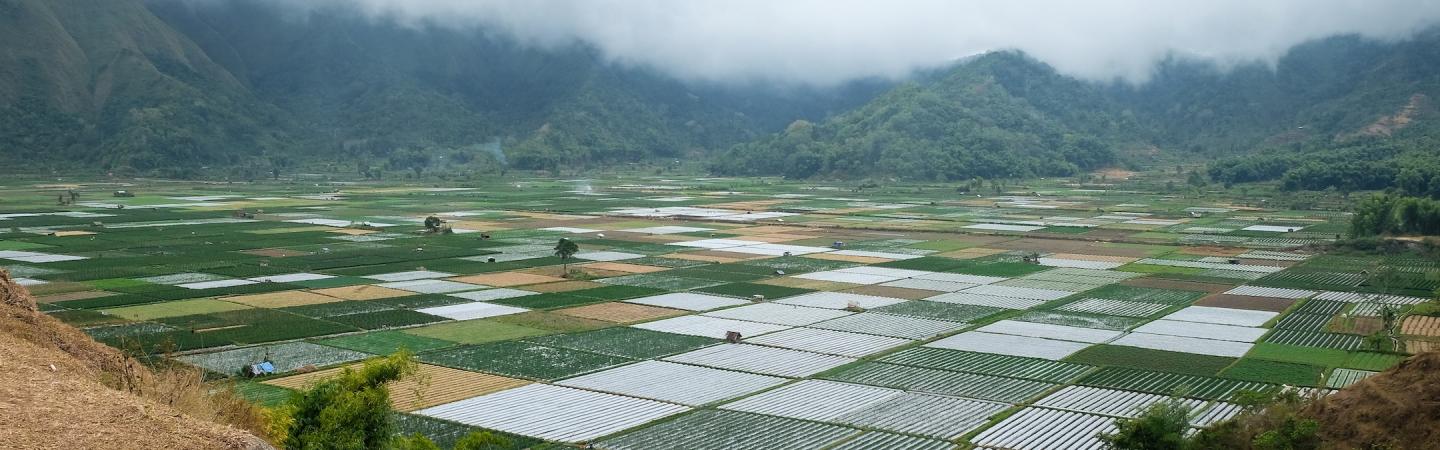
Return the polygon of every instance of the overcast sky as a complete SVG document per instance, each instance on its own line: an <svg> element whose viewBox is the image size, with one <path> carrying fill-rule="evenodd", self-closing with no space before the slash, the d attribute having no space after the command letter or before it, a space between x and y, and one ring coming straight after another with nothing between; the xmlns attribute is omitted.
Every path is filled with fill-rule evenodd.
<svg viewBox="0 0 1440 450"><path fill-rule="evenodd" d="M578 40L591 43L617 62L649 65L690 80L759 80L827 84L867 76L902 76L917 68L932 66L989 50L1020 49L1070 75L1097 80L1124 79L1143 83L1156 62L1172 52L1211 59L1227 64L1243 61L1272 61L1290 47L1307 40L1342 33L1357 33L1383 39L1403 39L1440 18L1440 0L947 0L270 0L294 5L355 4L374 16L415 23L425 21L463 27L480 25L537 45L561 45Z"/></svg>

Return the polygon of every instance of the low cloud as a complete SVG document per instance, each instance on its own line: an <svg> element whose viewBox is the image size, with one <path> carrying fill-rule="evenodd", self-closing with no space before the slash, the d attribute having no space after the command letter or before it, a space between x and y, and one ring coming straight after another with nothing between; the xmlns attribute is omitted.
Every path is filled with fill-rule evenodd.
<svg viewBox="0 0 1440 450"><path fill-rule="evenodd" d="M308 8L339 5L355 6L375 18L456 27L480 27L536 45L564 45L580 41L594 46L615 62L650 66L682 78L709 81L771 81L825 85L863 77L899 77L921 68L992 50L1020 49L1070 75L1095 80L1146 81L1157 62L1172 54L1210 59L1223 64L1275 60L1292 46L1311 39L1354 33L1380 39L1402 39L1440 20L1440 3L1432 0L1086 0L969 0L404 0L268 0Z"/></svg>

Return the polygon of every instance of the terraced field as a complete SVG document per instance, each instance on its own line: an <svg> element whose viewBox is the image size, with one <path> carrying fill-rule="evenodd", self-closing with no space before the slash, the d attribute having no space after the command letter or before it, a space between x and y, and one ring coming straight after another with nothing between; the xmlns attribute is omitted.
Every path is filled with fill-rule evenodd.
<svg viewBox="0 0 1440 450"><path fill-rule="evenodd" d="M36 293L44 311L112 345L203 368L216 378L236 377L243 366L269 360L279 373L237 384L241 393L266 404L359 360L407 349L424 363L425 383L396 384L397 431L423 433L446 446L473 429L508 437L514 449L583 442L605 449L812 449L1095 448L1095 435L1142 406L1177 393L1198 413L1192 427L1207 427L1236 413L1235 393L1300 385L1322 390L1342 387L1397 363L1406 355L1372 345L1361 333L1387 307L1405 314L1427 311L1418 292L1438 265L1421 257L1308 253L1296 249L1320 238L1264 227L1276 223L1334 227L1338 216L1305 211L1237 210L1220 203L1199 205L1136 183L1097 192L1051 181L1033 186L1042 196L957 197L942 190L855 191L833 185L638 176L586 183L535 177L438 187L374 181L356 184L135 182L136 198L107 197L103 185L82 185L82 201L62 207L38 180L0 186L0 264ZM1397 329L1413 349L1438 342L1434 316L1408 315ZM562 237L577 242L582 252L564 261L551 250ZM1381 287L1373 274L1387 266L1407 275ZM443 220L449 232L425 233L421 224L430 215Z"/></svg>

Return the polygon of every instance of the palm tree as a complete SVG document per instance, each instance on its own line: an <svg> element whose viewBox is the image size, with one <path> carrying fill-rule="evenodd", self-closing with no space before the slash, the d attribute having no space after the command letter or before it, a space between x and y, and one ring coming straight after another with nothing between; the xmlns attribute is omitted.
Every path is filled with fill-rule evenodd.
<svg viewBox="0 0 1440 450"><path fill-rule="evenodd" d="M568 261L573 255L579 251L578 245L573 241L567 238L561 238L554 249L555 253L554 254L562 260L562 265L564 273L564 276L568 277L569 273L568 268Z"/></svg>

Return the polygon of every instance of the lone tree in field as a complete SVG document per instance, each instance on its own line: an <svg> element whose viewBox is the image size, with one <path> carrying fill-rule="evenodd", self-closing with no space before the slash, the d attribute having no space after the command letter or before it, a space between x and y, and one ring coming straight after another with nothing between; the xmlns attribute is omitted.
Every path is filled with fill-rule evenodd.
<svg viewBox="0 0 1440 450"><path fill-rule="evenodd" d="M432 215L428 217L424 220L424 225L426 229L430 232L438 232L443 221L437 217Z"/></svg>
<svg viewBox="0 0 1440 450"><path fill-rule="evenodd" d="M386 384L413 374L418 368L410 353L403 350L393 355L367 361L358 369L347 368L337 376L323 380L303 391L295 393L272 420L272 427L279 430L277 438L287 450L382 449L393 439L392 408Z"/></svg>
<svg viewBox="0 0 1440 450"><path fill-rule="evenodd" d="M568 262L579 250L578 244L567 238L561 238L554 249L554 254L562 260L562 265L564 276L569 277Z"/></svg>

